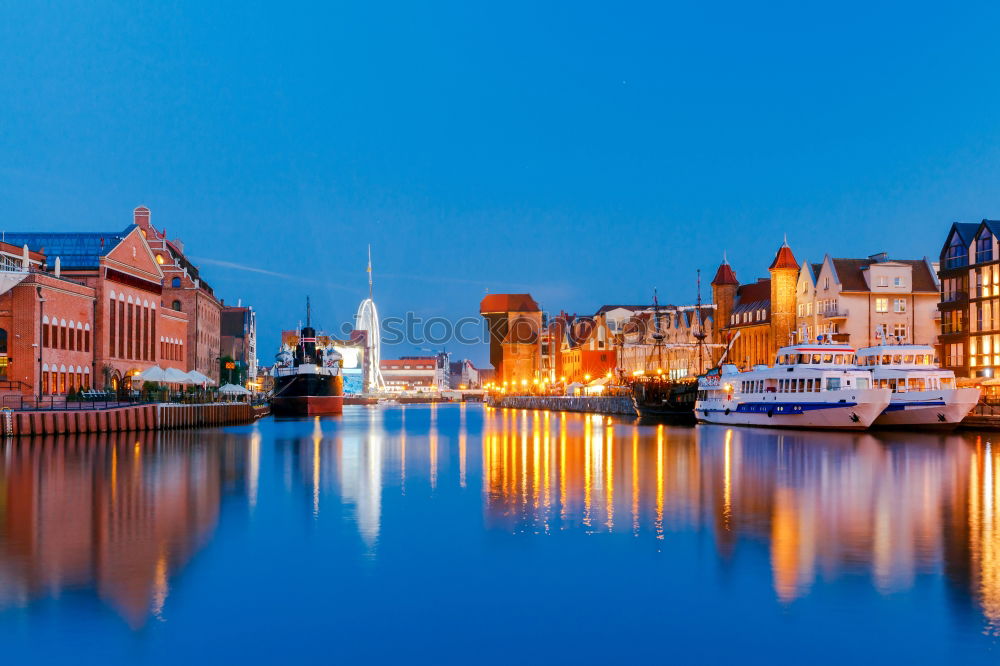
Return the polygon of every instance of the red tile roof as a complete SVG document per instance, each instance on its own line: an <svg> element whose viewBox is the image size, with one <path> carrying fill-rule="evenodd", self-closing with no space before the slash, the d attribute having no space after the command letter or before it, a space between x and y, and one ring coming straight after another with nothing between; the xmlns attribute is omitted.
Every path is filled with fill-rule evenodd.
<svg viewBox="0 0 1000 666"><path fill-rule="evenodd" d="M711 284L716 286L725 285L738 285L739 283L735 273L727 262L723 262L719 267L715 276L711 283Z"/></svg>
<svg viewBox="0 0 1000 666"><path fill-rule="evenodd" d="M787 244L783 244L779 249L769 269L791 269L798 270L799 266L790 248Z"/></svg>
<svg viewBox="0 0 1000 666"><path fill-rule="evenodd" d="M530 294L487 294L482 300L480 304L480 314L506 312L537 312L541 310Z"/></svg>

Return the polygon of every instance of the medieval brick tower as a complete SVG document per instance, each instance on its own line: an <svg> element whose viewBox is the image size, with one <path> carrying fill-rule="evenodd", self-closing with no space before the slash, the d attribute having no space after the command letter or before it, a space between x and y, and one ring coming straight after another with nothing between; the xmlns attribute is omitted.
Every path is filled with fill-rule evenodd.
<svg viewBox="0 0 1000 666"><path fill-rule="evenodd" d="M497 381L515 384L537 378L541 367L541 354L540 335L542 328L542 312L530 294L487 294L480 303L480 313L488 322L490 341L490 362L495 367Z"/></svg>
<svg viewBox="0 0 1000 666"><path fill-rule="evenodd" d="M726 344L724 329L730 324L730 319L734 306L739 283L735 273L725 258L723 262L719 267L711 283L713 300L716 305L715 322L713 333L713 342L717 344Z"/></svg>
<svg viewBox="0 0 1000 666"><path fill-rule="evenodd" d="M769 269L770 274L771 308L771 356L781 347L792 343L792 334L796 329L796 287L798 279L799 266L786 240L779 249Z"/></svg>

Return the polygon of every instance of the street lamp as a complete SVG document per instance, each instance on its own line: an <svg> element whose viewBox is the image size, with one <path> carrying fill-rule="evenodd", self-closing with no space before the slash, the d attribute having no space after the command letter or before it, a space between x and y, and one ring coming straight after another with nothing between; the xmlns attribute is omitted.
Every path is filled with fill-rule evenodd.
<svg viewBox="0 0 1000 666"><path fill-rule="evenodd" d="M41 286L36 286L36 292L39 300L38 341L38 354L37 358L38 368L38 400L40 405L43 396L42 389L43 389L42 382L43 338L43 310L46 299L42 297L42 290Z"/></svg>

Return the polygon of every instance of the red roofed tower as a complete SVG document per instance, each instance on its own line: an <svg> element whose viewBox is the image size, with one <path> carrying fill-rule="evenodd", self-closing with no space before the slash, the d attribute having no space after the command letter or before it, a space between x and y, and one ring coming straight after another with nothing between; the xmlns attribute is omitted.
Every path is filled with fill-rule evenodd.
<svg viewBox="0 0 1000 666"><path fill-rule="evenodd" d="M723 262L719 267L711 283L713 300L716 305L714 335L716 344L725 344L725 328L729 325L739 284L735 273L724 256Z"/></svg>
<svg viewBox="0 0 1000 666"><path fill-rule="evenodd" d="M541 366L541 348L542 314L538 305L529 294L487 294L480 303L480 313L488 321L490 340L490 360L496 371L496 380L518 384L522 381L530 382L538 377Z"/></svg>
<svg viewBox="0 0 1000 666"><path fill-rule="evenodd" d="M791 343L791 335L796 329L796 287L798 280L799 266L786 240L779 249L769 269L771 277L771 358L778 348Z"/></svg>

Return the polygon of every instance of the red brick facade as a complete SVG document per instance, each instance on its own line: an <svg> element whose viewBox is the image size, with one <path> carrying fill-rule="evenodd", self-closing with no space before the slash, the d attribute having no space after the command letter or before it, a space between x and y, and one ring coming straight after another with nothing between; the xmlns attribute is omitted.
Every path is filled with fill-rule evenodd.
<svg viewBox="0 0 1000 666"><path fill-rule="evenodd" d="M41 379L44 393L64 393L73 388L78 389L93 386L93 317L94 299L92 290L75 282L40 273L25 273L23 279L0 297L0 337L6 337L6 365L0 368L0 380L10 382L9 390L30 395L36 393L39 379L39 352L41 360ZM36 345L40 339L42 343L41 351Z"/></svg>
<svg viewBox="0 0 1000 666"><path fill-rule="evenodd" d="M196 370L218 382L221 341L220 336L222 304L216 299L210 286L201 279L198 269L184 256L183 245L180 241L167 239L165 230L157 230L151 223L151 215L148 208L141 206L134 209L134 223L142 232L163 275L162 301L165 307L176 312L186 314L188 325L183 341L184 357L188 370Z"/></svg>

